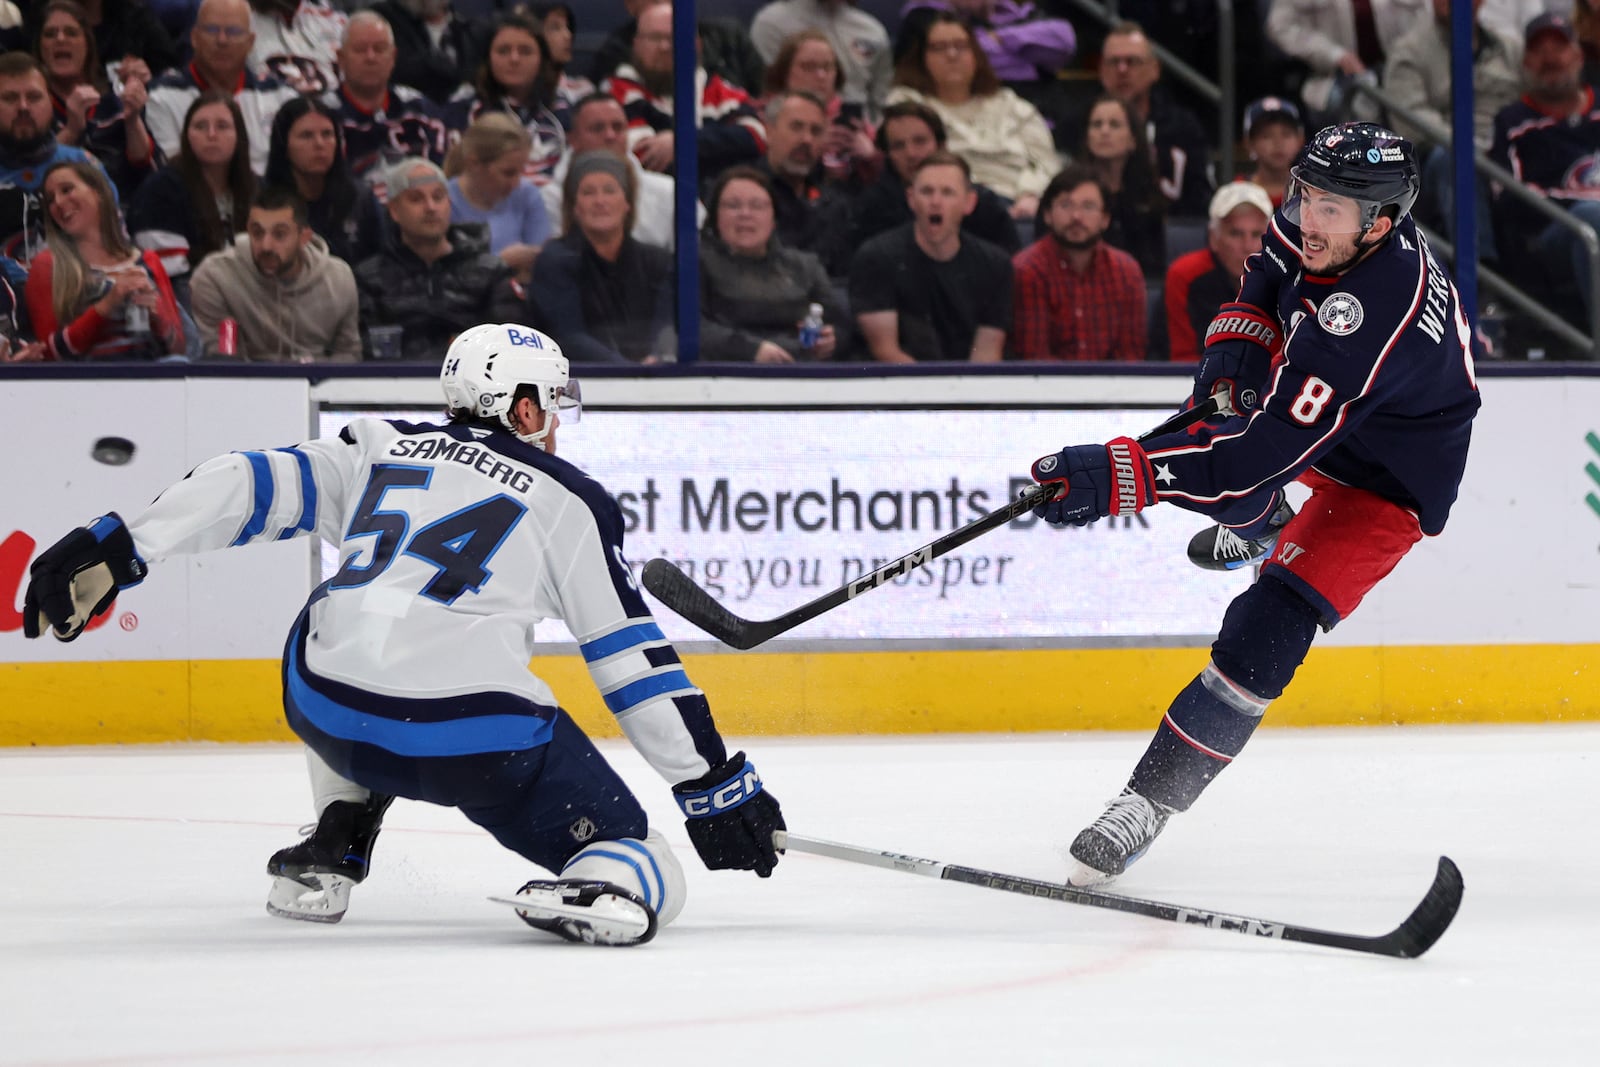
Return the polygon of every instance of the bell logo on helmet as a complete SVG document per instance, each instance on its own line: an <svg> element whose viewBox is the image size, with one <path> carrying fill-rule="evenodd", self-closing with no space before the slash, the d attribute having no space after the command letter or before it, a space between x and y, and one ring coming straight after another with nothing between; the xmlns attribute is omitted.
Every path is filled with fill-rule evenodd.
<svg viewBox="0 0 1600 1067"><path fill-rule="evenodd" d="M540 333L531 331L524 333L514 328L508 327L506 332L509 340L513 346L523 346L541 349L544 347Z"/></svg>

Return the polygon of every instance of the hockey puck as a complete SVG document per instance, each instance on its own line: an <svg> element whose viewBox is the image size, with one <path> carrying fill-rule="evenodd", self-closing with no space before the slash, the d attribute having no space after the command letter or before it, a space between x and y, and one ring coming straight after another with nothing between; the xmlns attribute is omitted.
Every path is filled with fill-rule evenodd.
<svg viewBox="0 0 1600 1067"><path fill-rule="evenodd" d="M112 466L121 466L131 461L136 450L134 442L119 436L107 436L97 440L92 447L91 456L95 461Z"/></svg>

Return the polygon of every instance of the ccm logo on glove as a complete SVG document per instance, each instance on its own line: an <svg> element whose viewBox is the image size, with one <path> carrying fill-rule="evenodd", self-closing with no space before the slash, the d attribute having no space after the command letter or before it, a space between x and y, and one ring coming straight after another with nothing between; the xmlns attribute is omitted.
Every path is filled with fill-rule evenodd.
<svg viewBox="0 0 1600 1067"><path fill-rule="evenodd" d="M739 806L751 797L762 791L762 781L752 764L745 763L741 774L702 792L679 795L676 799L684 815L689 818L704 818L713 816Z"/></svg>

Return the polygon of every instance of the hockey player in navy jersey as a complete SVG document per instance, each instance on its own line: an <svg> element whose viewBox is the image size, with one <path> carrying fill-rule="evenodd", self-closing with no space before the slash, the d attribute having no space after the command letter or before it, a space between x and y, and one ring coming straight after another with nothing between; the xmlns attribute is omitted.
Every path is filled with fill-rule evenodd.
<svg viewBox="0 0 1600 1067"><path fill-rule="evenodd" d="M784 826L780 808L742 752L728 756L708 706L641 599L624 554L621 511L600 485L554 454L561 412L575 415L578 391L555 341L519 325L482 325L463 332L451 345L440 374L450 421L442 425L356 419L337 436L282 449L233 453L204 462L130 522L110 513L64 537L34 562L24 606L26 635L70 639L165 557L314 533L340 546L341 568L313 594L289 635L282 668L287 722L307 745L319 821L310 838L271 857L268 910L285 917L336 923L365 874L384 811L395 795L458 808L506 847L560 877L530 881L518 894L519 912L530 924L573 940L623 945L648 941L683 905L685 882L679 863L630 790L529 668L536 622L560 617L576 637L594 681L627 737L673 788L692 842L708 868L751 869L766 878L778 861L771 834Z"/></svg>
<svg viewBox="0 0 1600 1067"><path fill-rule="evenodd" d="M1346 617L1422 536L1440 534L1458 491L1479 398L1469 351L1469 328L1454 287L1409 216L1421 185L1411 143L1373 123L1324 128L1308 145L1294 169L1289 194L1247 265L1237 302L1224 306L1209 327L1194 392L1195 402L1218 394L1235 413L1192 432L1066 448L1033 463L1032 477L1061 491L1037 512L1050 523L1079 525L1106 515L1128 515L1162 500L1210 516L1242 540L1274 543L1258 580L1230 604L1204 670L1175 698L1122 793L1072 842L1072 883L1086 886L1114 878L1147 849L1173 813L1188 810L1210 781L1240 753L1271 701L1283 693L1320 628L1326 631ZM1295 479L1312 488L1310 499L1280 530L1284 486Z"/></svg>

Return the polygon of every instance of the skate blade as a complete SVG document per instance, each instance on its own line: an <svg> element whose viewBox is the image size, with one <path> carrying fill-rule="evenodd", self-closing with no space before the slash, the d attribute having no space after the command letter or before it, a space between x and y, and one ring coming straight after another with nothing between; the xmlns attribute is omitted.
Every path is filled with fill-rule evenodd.
<svg viewBox="0 0 1600 1067"><path fill-rule="evenodd" d="M1093 889L1103 887L1115 881L1119 875L1106 873L1074 860L1066 880L1068 885L1076 888Z"/></svg>
<svg viewBox="0 0 1600 1067"><path fill-rule="evenodd" d="M348 908L352 880L341 875L307 873L298 879L285 876L274 876L265 909L276 917L295 920L324 923L337 923L342 920Z"/></svg>
<svg viewBox="0 0 1600 1067"><path fill-rule="evenodd" d="M569 940L589 944L624 946L642 943L653 935L655 927L652 916L645 907L621 898L607 896L588 906L568 904L554 890L540 890L513 898L490 896L489 901L515 908L524 921Z"/></svg>

